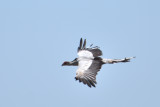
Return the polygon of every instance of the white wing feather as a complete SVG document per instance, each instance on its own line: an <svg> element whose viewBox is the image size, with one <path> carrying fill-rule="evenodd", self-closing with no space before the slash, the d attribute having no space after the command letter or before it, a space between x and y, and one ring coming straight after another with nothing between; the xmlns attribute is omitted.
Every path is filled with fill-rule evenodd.
<svg viewBox="0 0 160 107"><path fill-rule="evenodd" d="M88 69L91 65L92 64L92 60L84 59L85 60L80 60L78 64L78 69L84 70L84 71Z"/></svg>
<svg viewBox="0 0 160 107"><path fill-rule="evenodd" d="M90 51L84 50L82 50L78 52L78 55L79 59L84 58L89 59L93 59L94 58L92 53Z"/></svg>
<svg viewBox="0 0 160 107"><path fill-rule="evenodd" d="M82 76L85 72L86 71L87 71L89 67L90 67L92 63L94 58L92 53L90 51L84 50L82 50L78 52L78 57L79 55L78 60L78 68L76 72L76 75Z"/></svg>

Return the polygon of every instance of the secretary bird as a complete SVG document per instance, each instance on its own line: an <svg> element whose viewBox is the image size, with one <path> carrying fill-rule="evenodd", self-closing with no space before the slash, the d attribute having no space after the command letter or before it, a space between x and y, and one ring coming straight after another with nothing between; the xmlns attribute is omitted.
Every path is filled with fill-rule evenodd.
<svg viewBox="0 0 160 107"><path fill-rule="evenodd" d="M78 66L78 68L76 72L76 76L75 79L78 80L80 81L78 82L83 82L83 83L88 85L90 87L96 87L95 84L97 84L96 79L97 72L100 71L101 68L103 64L108 64L121 63L130 62L130 58L131 59L136 57L132 57L121 59L104 59L100 57L102 55L102 51L100 50L98 46L92 47L92 45L91 44L89 48L86 47L86 40L85 38L84 43L81 37L80 42L78 49L78 58L76 58L72 61L66 61L61 65L64 66Z"/></svg>

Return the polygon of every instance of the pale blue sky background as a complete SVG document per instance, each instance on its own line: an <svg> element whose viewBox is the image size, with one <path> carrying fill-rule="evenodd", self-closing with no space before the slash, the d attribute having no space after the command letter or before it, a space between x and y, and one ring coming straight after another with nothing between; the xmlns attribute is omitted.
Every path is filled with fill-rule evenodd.
<svg viewBox="0 0 160 107"><path fill-rule="evenodd" d="M160 0L2 0L0 2L0 107L160 107L160 62L159 64L160 56ZM130 63L109 65L104 65L96 78L98 83L96 88L90 88L74 80L75 74L77 67L61 67L62 61L71 60L78 56L76 52L80 37L86 38L89 46L92 43L99 46L103 51L103 58L121 58L133 56L137 56Z"/></svg>

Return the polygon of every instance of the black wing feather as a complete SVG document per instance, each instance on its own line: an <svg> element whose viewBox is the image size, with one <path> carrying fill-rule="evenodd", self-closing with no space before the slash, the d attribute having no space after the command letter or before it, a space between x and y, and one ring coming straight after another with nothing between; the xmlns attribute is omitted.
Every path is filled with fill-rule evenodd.
<svg viewBox="0 0 160 107"><path fill-rule="evenodd" d="M83 39L81 37L79 47L78 46L78 51L82 49L82 47Z"/></svg>
<svg viewBox="0 0 160 107"><path fill-rule="evenodd" d="M83 49L86 49L86 40L85 38L83 45Z"/></svg>
<svg viewBox="0 0 160 107"><path fill-rule="evenodd" d="M89 87L93 87L91 86L96 87L95 84L97 84L96 79L97 72L101 69L101 67L103 64L100 58L95 58L97 59L94 59L90 67L85 71L84 71L83 75L78 75L78 72L76 76L77 80L80 80L80 82L84 82L83 83L88 85Z"/></svg>
<svg viewBox="0 0 160 107"><path fill-rule="evenodd" d="M92 47L91 48L92 44L89 48L86 48L86 39L85 39L83 44L83 39L81 37L80 42L78 49L78 53L80 50L86 50L92 53L94 57L97 57L102 55L102 51L100 50L98 46ZM83 45L83 46L82 47L82 45Z"/></svg>

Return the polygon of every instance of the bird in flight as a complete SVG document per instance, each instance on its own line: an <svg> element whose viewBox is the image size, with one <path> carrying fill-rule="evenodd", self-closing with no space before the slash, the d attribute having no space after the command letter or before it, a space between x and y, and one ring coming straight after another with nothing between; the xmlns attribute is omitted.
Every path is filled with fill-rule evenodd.
<svg viewBox="0 0 160 107"><path fill-rule="evenodd" d="M76 72L76 76L75 79L78 80L80 81L78 82L83 82L84 84L89 86L90 87L96 87L95 85L97 84L96 80L96 76L98 72L101 68L103 64L108 64L121 63L130 62L130 58L131 59L136 57L132 57L121 59L104 59L100 57L102 55L102 51L100 50L98 46L93 47L91 44L90 47L87 48L86 45L86 40L85 38L84 43L81 37L80 42L77 52L78 50L78 58L76 58L72 61L66 61L61 65L64 66L78 66L78 68Z"/></svg>

